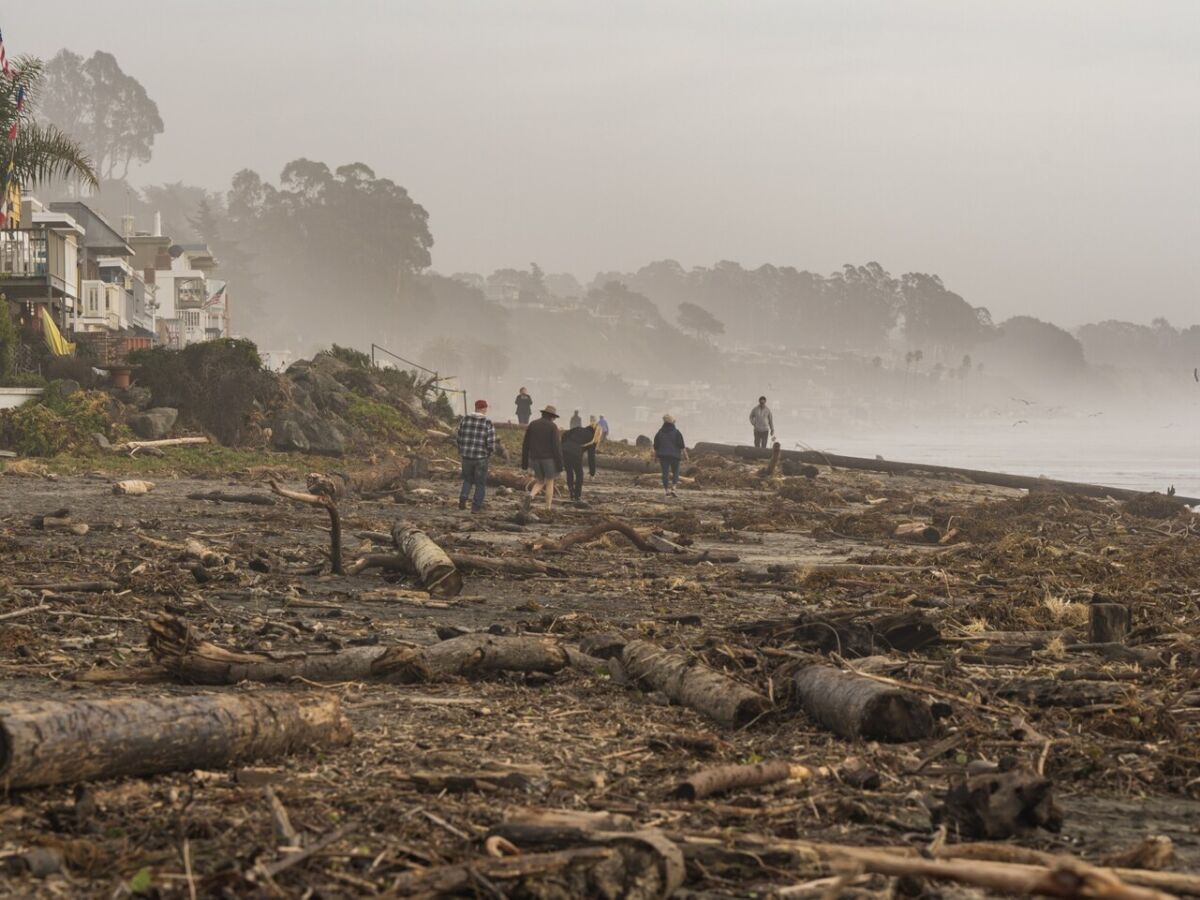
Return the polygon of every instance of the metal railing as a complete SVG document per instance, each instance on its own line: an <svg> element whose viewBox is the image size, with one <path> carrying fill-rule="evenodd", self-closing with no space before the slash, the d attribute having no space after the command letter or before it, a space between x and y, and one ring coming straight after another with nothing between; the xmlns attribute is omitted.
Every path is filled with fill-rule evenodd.
<svg viewBox="0 0 1200 900"><path fill-rule="evenodd" d="M47 233L43 230L13 229L0 232L0 273L7 277L43 277L49 273Z"/></svg>
<svg viewBox="0 0 1200 900"><path fill-rule="evenodd" d="M433 376L429 383L429 387L445 394L456 394L461 395L463 407L463 415L467 415L467 393L464 389L460 389L443 387L440 382L449 380L458 376L440 376L439 372L407 359L379 345L371 343L371 360L372 366L378 366L376 355L377 351L414 369L419 370Z"/></svg>

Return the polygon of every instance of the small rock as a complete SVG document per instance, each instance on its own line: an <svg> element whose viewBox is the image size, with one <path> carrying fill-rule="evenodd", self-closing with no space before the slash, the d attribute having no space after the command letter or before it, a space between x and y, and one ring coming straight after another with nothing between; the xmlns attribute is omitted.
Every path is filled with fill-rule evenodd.
<svg viewBox="0 0 1200 900"><path fill-rule="evenodd" d="M173 427L178 417L178 410L170 407L156 407L134 415L129 418L128 424L137 436L145 440L158 440L167 437Z"/></svg>

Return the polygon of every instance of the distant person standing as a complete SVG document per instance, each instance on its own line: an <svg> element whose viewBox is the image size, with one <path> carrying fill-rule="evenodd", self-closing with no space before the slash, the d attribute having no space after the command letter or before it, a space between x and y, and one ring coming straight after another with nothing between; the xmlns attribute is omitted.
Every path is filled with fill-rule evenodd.
<svg viewBox="0 0 1200 900"><path fill-rule="evenodd" d="M462 484L459 501L459 509L465 509L468 497L473 487L472 513L481 511L484 503L489 460L496 447L496 435L494 425L487 416L489 406L485 400L476 400L473 414L465 415L459 422L456 438L462 466Z"/></svg>
<svg viewBox="0 0 1200 900"><path fill-rule="evenodd" d="M678 483L681 459L687 459L687 450L683 436L676 426L674 417L669 414L664 414L663 423L653 440L654 453L660 463L665 497L675 497Z"/></svg>
<svg viewBox="0 0 1200 900"><path fill-rule="evenodd" d="M758 398L758 404L751 410L749 419L753 427L754 435L754 447L759 448L768 448L768 438L774 440L775 432L772 413L767 404L767 399L764 395Z"/></svg>
<svg viewBox="0 0 1200 900"><path fill-rule="evenodd" d="M583 479L583 453L587 451L590 475L594 478L596 469L595 450L602 438L599 426L594 422L586 426L581 425L564 432L562 436L562 450L566 473L567 484L571 499L577 501L582 499Z"/></svg>
<svg viewBox="0 0 1200 900"><path fill-rule="evenodd" d="M541 417L528 425L525 432L522 450L522 468L531 471L536 481L527 497L531 500L544 490L546 494L546 511L552 510L555 479L564 466L563 454L560 433L555 421L559 417L554 405L547 405L541 412Z"/></svg>
<svg viewBox="0 0 1200 900"><path fill-rule="evenodd" d="M572 429L578 428L582 426L582 420L579 409L575 409L568 426Z"/></svg>
<svg viewBox="0 0 1200 900"><path fill-rule="evenodd" d="M532 410L533 402L525 387L521 387L515 401L517 418L521 425L527 425L530 419Z"/></svg>
<svg viewBox="0 0 1200 900"><path fill-rule="evenodd" d="M607 439L609 435L609 426L604 415L600 415L598 419L598 423L601 429L603 439Z"/></svg>

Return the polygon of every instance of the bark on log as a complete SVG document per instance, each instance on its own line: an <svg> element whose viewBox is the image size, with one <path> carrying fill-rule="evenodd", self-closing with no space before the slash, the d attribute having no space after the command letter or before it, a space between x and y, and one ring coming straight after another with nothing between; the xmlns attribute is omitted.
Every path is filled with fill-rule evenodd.
<svg viewBox="0 0 1200 900"><path fill-rule="evenodd" d="M809 779L815 774L808 767L781 760L773 760L746 765L731 765L705 769L693 774L675 788L673 795L680 799L693 800L744 787L756 787L788 780Z"/></svg>
<svg viewBox="0 0 1200 900"><path fill-rule="evenodd" d="M479 676L502 671L555 673L569 664L567 652L554 640L537 636L498 636L487 634L468 634L424 648L403 645L350 647L328 652L251 652L230 650L197 638L186 622L165 613L149 623L149 647L156 662L178 679L199 684L231 684L243 681L271 682L301 679L321 683L352 681L374 681L409 684L462 676Z"/></svg>
<svg viewBox="0 0 1200 900"><path fill-rule="evenodd" d="M1113 643L1124 644L1132 620L1129 608L1125 605L1113 603L1092 603L1089 608L1089 642L1098 644Z"/></svg>
<svg viewBox="0 0 1200 900"><path fill-rule="evenodd" d="M222 694L147 698L126 697L96 700L0 702L0 784L7 788L22 788L109 777L142 775L179 770L221 768L235 761L272 757L297 750L346 743L353 734L336 697L328 694L266 693L247 695Z"/></svg>
<svg viewBox="0 0 1200 900"><path fill-rule="evenodd" d="M450 599L462 592L463 578L446 552L418 528L397 521L392 528L392 537L397 550L410 561L424 588L433 597L440 599Z"/></svg>
<svg viewBox="0 0 1200 900"><path fill-rule="evenodd" d="M119 586L116 582L108 581L90 581L86 582L26 582L18 583L18 587L50 593L69 593L74 592L101 593L118 590Z"/></svg>
<svg viewBox="0 0 1200 900"><path fill-rule="evenodd" d="M487 484L492 487L505 487L517 491L527 491L533 482L532 476L519 470L497 467L489 467L487 478Z"/></svg>
<svg viewBox="0 0 1200 900"><path fill-rule="evenodd" d="M262 506L272 506L276 504L272 498L266 495L251 493L230 493L217 490L206 492L189 493L186 499L201 501L235 503L243 503Z"/></svg>
<svg viewBox="0 0 1200 900"><path fill-rule="evenodd" d="M924 739L933 732L933 718L928 705L914 694L827 666L819 665L804 668L792 679L796 698L813 719L839 736L853 740L857 739L902 742Z"/></svg>
<svg viewBox="0 0 1200 900"><path fill-rule="evenodd" d="M660 466L656 463L643 457L597 454L596 459L597 470L608 470L634 473L639 474L660 472Z"/></svg>
<svg viewBox="0 0 1200 900"><path fill-rule="evenodd" d="M783 458L808 463L848 469L884 472L895 474L926 474L936 476L966 477L977 483L1035 491L1060 491L1064 493L1102 498L1109 497L1119 500L1128 500L1143 495L1140 491L1106 486L937 465L852 457L813 451L783 451ZM700 442L691 449L694 454L712 453L723 456L747 459L768 459L771 451L754 447ZM1178 501L1190 506L1200 505L1200 498L1176 497Z"/></svg>
<svg viewBox="0 0 1200 900"><path fill-rule="evenodd" d="M645 842L634 833L616 835L602 843L572 849L499 858L483 857L467 863L438 866L400 875L392 884L393 895L430 897L476 893L480 880L503 884L506 896L532 896L621 897L630 900L651 900L670 896L683 881L684 867L681 853L669 842L662 838L656 852L649 852Z"/></svg>
<svg viewBox="0 0 1200 900"><path fill-rule="evenodd" d="M1055 707L1074 708L1102 704L1125 702L1130 692L1130 685L1109 681L1067 681L1055 678L1027 678L996 683L991 687L995 696L1016 701L1035 708Z"/></svg>
<svg viewBox="0 0 1200 900"><path fill-rule="evenodd" d="M621 657L622 666L630 677L663 693L676 702L703 714L728 727L742 727L769 710L771 705L766 697L705 665L698 663L679 653L670 652L644 641L631 641L624 647Z"/></svg>
<svg viewBox="0 0 1200 900"><path fill-rule="evenodd" d="M455 552L447 554L460 573L473 571L518 576L541 575L565 575L565 570L541 562L537 560L490 557ZM347 568L347 574L356 575L372 567L415 574L411 562L401 554L387 554L379 553L362 556Z"/></svg>
<svg viewBox="0 0 1200 900"><path fill-rule="evenodd" d="M768 479L774 477L779 465L781 454L781 444L778 442L774 442L772 448L770 460L764 476Z"/></svg>

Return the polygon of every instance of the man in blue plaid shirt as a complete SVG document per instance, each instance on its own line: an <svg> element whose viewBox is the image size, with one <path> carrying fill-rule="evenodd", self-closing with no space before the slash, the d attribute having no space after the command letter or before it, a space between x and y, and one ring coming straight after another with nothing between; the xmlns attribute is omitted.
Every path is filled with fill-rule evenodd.
<svg viewBox="0 0 1200 900"><path fill-rule="evenodd" d="M487 416L488 406L486 400L476 400L474 413L464 416L458 426L456 440L462 463L462 485L458 508L464 510L473 485L472 512L478 512L483 508L489 459L495 450L496 435L494 425Z"/></svg>

